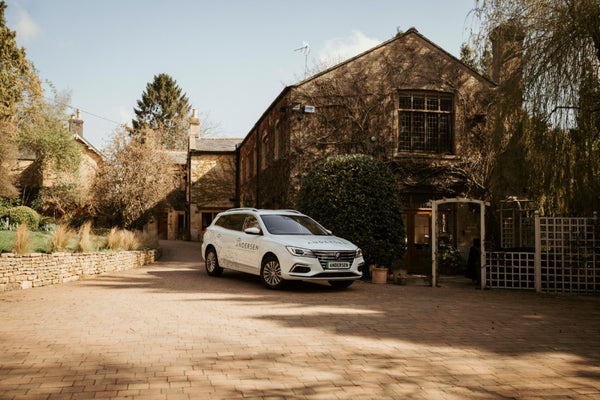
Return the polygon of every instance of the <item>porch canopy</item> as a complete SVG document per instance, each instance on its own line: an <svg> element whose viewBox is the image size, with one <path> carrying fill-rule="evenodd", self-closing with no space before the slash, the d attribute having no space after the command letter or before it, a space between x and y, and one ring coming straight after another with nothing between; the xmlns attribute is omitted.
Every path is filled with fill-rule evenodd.
<svg viewBox="0 0 600 400"><path fill-rule="evenodd" d="M490 203L480 200L457 197L455 198L445 198L438 200L431 200L428 204L432 209L432 225L431 240L432 262L432 286L437 287L437 258L438 254L437 237L437 226L438 206L442 204L457 203L467 203L478 204L480 207L480 250L481 257L480 264L482 274L481 279L481 288L485 288L485 258L485 207L490 205Z"/></svg>

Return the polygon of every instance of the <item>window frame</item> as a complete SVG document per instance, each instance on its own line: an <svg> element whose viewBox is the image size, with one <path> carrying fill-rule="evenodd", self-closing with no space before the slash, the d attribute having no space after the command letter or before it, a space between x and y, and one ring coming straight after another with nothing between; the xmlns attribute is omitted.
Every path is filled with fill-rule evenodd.
<svg viewBox="0 0 600 400"><path fill-rule="evenodd" d="M396 149L397 154L450 155L455 154L455 97L452 93L435 91L405 90L398 90L396 96L396 111L397 121L395 125L397 142ZM437 108L433 110L430 100L434 100ZM410 105L401 100L410 98ZM444 100L450 102L448 107L444 107ZM431 132L431 125L435 125L435 132ZM418 105L414 99L423 100ZM445 125L447 127L445 135L442 131ZM423 132L415 132L419 127Z"/></svg>
<svg viewBox="0 0 600 400"><path fill-rule="evenodd" d="M262 171L266 169L268 165L269 156L270 150L270 138L268 132L268 130L264 130L260 140L261 158L261 163L260 170Z"/></svg>

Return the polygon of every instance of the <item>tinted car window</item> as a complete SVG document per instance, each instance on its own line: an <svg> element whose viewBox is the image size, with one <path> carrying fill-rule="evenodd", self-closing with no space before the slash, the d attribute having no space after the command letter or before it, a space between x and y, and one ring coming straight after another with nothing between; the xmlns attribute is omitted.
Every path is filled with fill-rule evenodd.
<svg viewBox="0 0 600 400"><path fill-rule="evenodd" d="M225 227L229 216L227 215L222 216L218 217L214 223L214 225L222 227Z"/></svg>
<svg viewBox="0 0 600 400"><path fill-rule="evenodd" d="M215 225L223 227L228 229L241 231L242 225L247 215L245 214L231 214L225 215L220 217L215 223Z"/></svg>
<svg viewBox="0 0 600 400"><path fill-rule="evenodd" d="M268 232L274 235L328 235L328 233L318 224L313 220L308 217L300 215L261 215L261 218Z"/></svg>

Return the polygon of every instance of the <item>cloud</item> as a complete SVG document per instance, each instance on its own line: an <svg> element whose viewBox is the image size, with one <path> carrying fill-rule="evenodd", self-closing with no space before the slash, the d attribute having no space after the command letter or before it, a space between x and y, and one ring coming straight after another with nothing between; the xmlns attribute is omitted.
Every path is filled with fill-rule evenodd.
<svg viewBox="0 0 600 400"><path fill-rule="evenodd" d="M319 51L318 58L321 63L331 64L342 61L357 55L381 43L379 39L368 37L360 31L354 30L350 36L330 39L325 41L323 48Z"/></svg>
<svg viewBox="0 0 600 400"><path fill-rule="evenodd" d="M15 29L17 33L17 36L25 41L29 41L36 38L40 32L40 28L39 27L28 12L24 9L19 6L18 13L17 17L18 21Z"/></svg>

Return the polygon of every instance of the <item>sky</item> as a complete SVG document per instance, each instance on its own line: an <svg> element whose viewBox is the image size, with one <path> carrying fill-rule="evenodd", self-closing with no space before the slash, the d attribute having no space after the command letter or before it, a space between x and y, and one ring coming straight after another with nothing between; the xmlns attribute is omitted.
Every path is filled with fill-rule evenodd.
<svg viewBox="0 0 600 400"><path fill-rule="evenodd" d="M295 83L303 78L306 65L351 57L393 37L399 31L414 27L424 36L457 57L462 43L468 40L472 19L469 14L476 0L361 0L304 0L300 1L232 0L191 1L115 0L7 0L6 20L9 27L17 32L17 43L26 49L27 58L33 62L42 80L50 82L57 90L71 92L70 106L82 110L84 137L98 148L104 147L120 124L130 125L136 103L156 74L165 73L174 78L200 116L214 126L210 136L243 138L285 86ZM307 43L310 52L294 51Z"/></svg>

